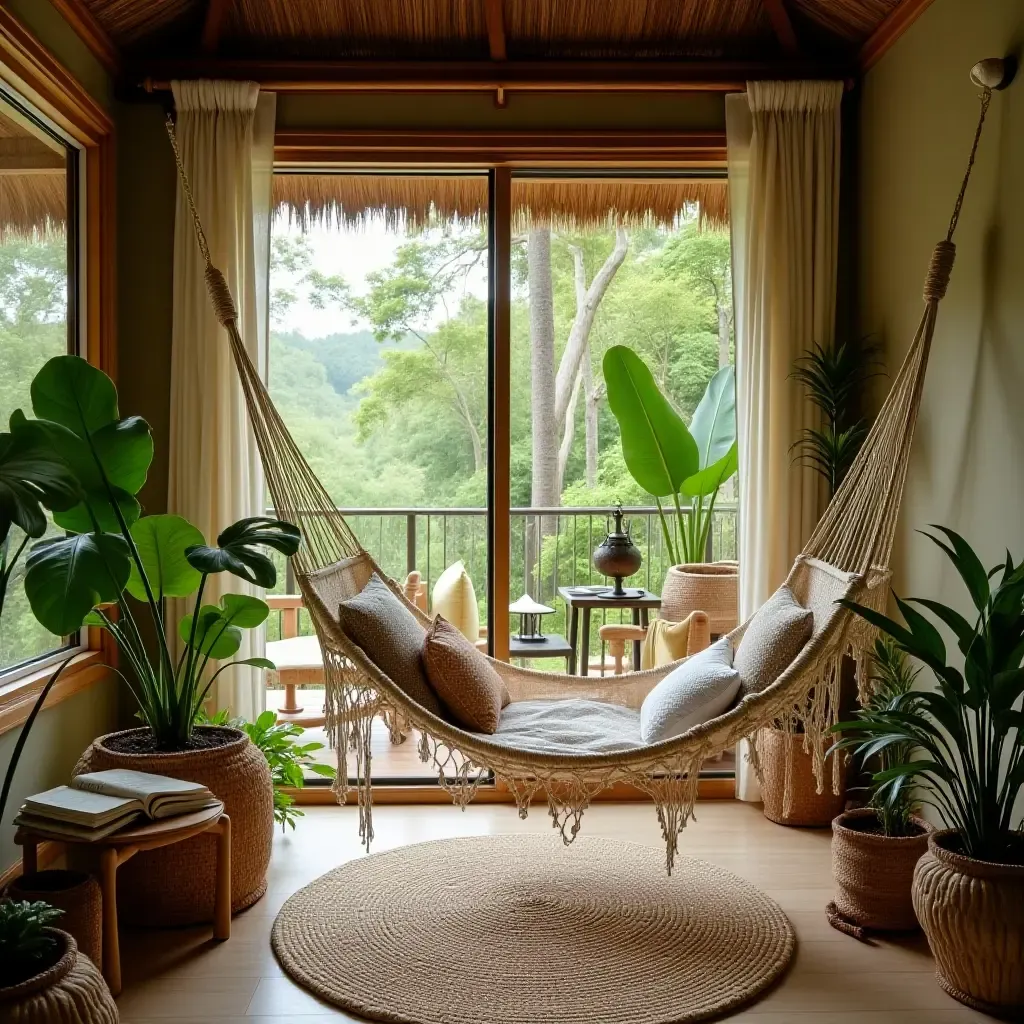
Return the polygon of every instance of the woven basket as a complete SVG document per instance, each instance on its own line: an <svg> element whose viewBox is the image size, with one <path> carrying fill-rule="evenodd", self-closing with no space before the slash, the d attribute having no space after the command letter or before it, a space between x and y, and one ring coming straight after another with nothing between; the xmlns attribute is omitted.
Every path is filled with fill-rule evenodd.
<svg viewBox="0 0 1024 1024"><path fill-rule="evenodd" d="M803 750L804 735L770 728L761 730L757 737L758 754L762 770L761 789L765 816L778 824L803 827L827 827L845 809L845 799L847 760L843 761L839 794L832 793L832 764L830 759L825 766L825 783L822 794L817 793L817 783L814 776L812 755ZM791 759L791 786L790 807L784 806L787 759Z"/></svg>
<svg viewBox="0 0 1024 1024"><path fill-rule="evenodd" d="M936 961L936 977L941 987L960 1002L987 1013L1013 1020L1024 1020L1024 864L997 864L974 859L952 851L958 837L952 830L931 833L927 852L919 861L913 879L913 904Z"/></svg>
<svg viewBox="0 0 1024 1024"><path fill-rule="evenodd" d="M704 611L708 616L712 634L725 634L738 625L738 568L735 562L722 562L672 566L668 569L662 591L660 617L670 622L681 622L694 610Z"/></svg>
<svg viewBox="0 0 1024 1024"><path fill-rule="evenodd" d="M58 942L57 960L52 966L18 985L0 989L0 1019L6 1024L119 1024L118 1010L99 971L88 958L79 956L74 938L66 932L56 929L46 929Z"/></svg>
<svg viewBox="0 0 1024 1024"><path fill-rule="evenodd" d="M119 768L155 773L205 784L223 804L231 820L231 864L232 912L237 912L255 903L264 895L273 836L273 790L266 758L244 733L231 728L232 740L216 748L166 753L125 754L108 748L112 738L126 733L114 733L97 739L81 758L73 774ZM117 870L119 919L148 928L211 922L213 918L216 865L216 836L205 834L160 849L139 853Z"/></svg>
<svg viewBox="0 0 1024 1024"><path fill-rule="evenodd" d="M79 871L47 870L18 878L8 887L7 894L11 899L32 902L41 900L64 912L59 920L60 929L74 938L80 955L87 956L97 968L102 969L102 896L100 886L94 877Z"/></svg>
<svg viewBox="0 0 1024 1024"><path fill-rule="evenodd" d="M832 859L833 874L836 884L835 905L842 917L864 928L897 931L917 929L918 925L912 902L911 888L916 863L926 851L931 825L916 816L912 821L920 830L920 834L904 837L888 837L878 831L866 831L857 824L878 825L878 816L872 808L862 808L843 813L833 820Z"/></svg>

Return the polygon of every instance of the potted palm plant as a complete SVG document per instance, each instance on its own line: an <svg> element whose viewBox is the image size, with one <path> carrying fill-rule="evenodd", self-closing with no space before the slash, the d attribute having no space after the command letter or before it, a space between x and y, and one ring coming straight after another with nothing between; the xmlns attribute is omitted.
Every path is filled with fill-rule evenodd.
<svg viewBox="0 0 1024 1024"><path fill-rule="evenodd" d="M273 669L266 659L233 659L241 646L242 630L259 627L270 613L267 604L250 595L225 593L216 605L202 603L210 575L227 572L263 588L274 585L276 572L268 550L290 555L298 549L299 533L291 524L258 516L229 525L211 546L187 520L173 515L143 516L136 495L144 483L154 450L149 427L140 417L119 417L116 390L109 377L76 356L59 356L46 363L30 385L34 420L16 410L10 421L15 443L55 453L75 478L78 495L74 505L54 511L54 523L68 532L64 537L36 542L26 559L25 590L35 617L54 634L69 635L86 625L102 627L112 635L122 660L117 671L137 701L142 726L99 738L84 755L76 772L120 767L152 772L204 783L223 801L232 821L232 903L235 910L250 905L265 892L273 828L273 792L267 760L238 728L195 724L217 675L235 663ZM138 855L118 873L126 918L144 911L147 924L182 924L210 919L215 881L214 839L200 836L175 846ZM175 625L181 652L173 653L164 599L194 597L194 608ZM140 607L151 625L151 641L146 643L138 616Z"/></svg>
<svg viewBox="0 0 1024 1024"><path fill-rule="evenodd" d="M876 639L871 693L854 721L840 723L831 730L840 736L828 755L850 748L863 769L871 771L868 806L847 811L833 820L832 861L837 893L827 912L833 926L862 938L866 930L910 930L919 927L910 896L915 865L927 849L927 837L933 828L915 813L915 793L904 776L894 786L888 783L890 769L911 759L912 751L908 743L890 743L884 724L881 730L873 730L874 722L890 713L911 710L918 696L913 692L918 673L902 650L888 637Z"/></svg>
<svg viewBox="0 0 1024 1024"><path fill-rule="evenodd" d="M717 370L687 426L657 385L650 370L636 353L624 346L613 346L606 352L603 362L609 405L619 425L624 461L635 482L656 499L664 544L671 560L662 592L661 616L672 621L683 621L695 608L708 613L712 633L725 633L736 625L738 617L738 571L734 563L709 563L705 561L716 501L722 485L734 476L738 467L735 408L735 375L731 366ZM666 498L672 503L667 513L663 503Z"/></svg>
<svg viewBox="0 0 1024 1024"><path fill-rule="evenodd" d="M893 749L911 753L877 775L880 797L887 801L908 784L916 785L947 827L928 836L928 851L917 864L912 887L913 905L936 960L938 982L951 996L973 1007L1017 1019L1024 1014L1024 839L1019 799L1024 783L1024 668L1024 564L1015 565L1008 551L1004 562L988 572L970 545L954 531L938 526L939 534L927 534L946 554L963 581L975 609L970 620L948 605L926 599L896 600L904 623L852 602L846 605L891 637L897 647L926 666L934 677L936 689L913 693L910 705L881 710L852 728L870 731L879 750ZM950 664L943 638L929 614L955 635L963 668Z"/></svg>

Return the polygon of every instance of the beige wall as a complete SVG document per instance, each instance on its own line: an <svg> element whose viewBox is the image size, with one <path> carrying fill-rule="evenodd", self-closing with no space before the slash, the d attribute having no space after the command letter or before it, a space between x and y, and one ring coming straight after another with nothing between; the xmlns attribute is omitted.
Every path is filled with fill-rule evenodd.
<svg viewBox="0 0 1024 1024"><path fill-rule="evenodd" d="M964 591L944 555L914 531L936 522L960 531L991 565L1009 548L1018 560L1024 556L1024 169L1024 75L994 99L956 239L958 250L950 288L941 308L900 526L896 587L901 593L938 598L964 607ZM1024 38L1024 0L937 0L867 77L862 98L860 178L859 288L861 329L880 333L893 369L905 352L920 317L922 285L932 246L944 235L968 152L978 111L977 91L968 80L969 69L977 60L1018 50Z"/></svg>
<svg viewBox="0 0 1024 1024"><path fill-rule="evenodd" d="M95 736L116 728L119 716L117 685L109 679L43 712L36 722L21 760L4 819L0 824L0 872L15 861L19 855L13 844L10 822L25 795L66 782L78 757ZM5 5L79 80L100 103L109 109L112 102L111 84L104 70L47 0L5 0ZM16 729L0 735L0 772L5 772L20 730Z"/></svg>

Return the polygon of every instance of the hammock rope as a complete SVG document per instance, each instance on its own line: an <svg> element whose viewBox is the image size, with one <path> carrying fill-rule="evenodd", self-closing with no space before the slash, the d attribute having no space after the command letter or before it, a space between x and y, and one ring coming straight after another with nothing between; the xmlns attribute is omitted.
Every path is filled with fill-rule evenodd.
<svg viewBox="0 0 1024 1024"><path fill-rule="evenodd" d="M567 844L577 835L583 813L595 795L622 781L641 789L655 803L671 871L681 832L694 813L700 769L705 760L749 738L752 765L760 778L757 733L770 725L803 734L804 749L811 754L820 793L826 782L824 751L830 727L838 720L843 663L852 657L863 698L875 630L835 603L845 597L882 610L885 605L890 559L939 303L945 294L955 258L954 236L973 167L992 91L985 88L970 156L944 240L935 245L925 281L923 317L901 368L855 461L785 581L815 619L811 640L774 684L718 717L668 741L607 754L552 754L503 745L491 737L462 730L411 701L344 632L336 612L341 601L358 594L375 571L422 624L429 621L364 549L291 437L246 349L238 328L238 313L228 282L214 263L169 114L166 123L186 206L192 219L214 312L227 333L276 513L300 527L304 542L292 563L323 654L328 739L339 757L335 792L342 803L349 789L349 758L353 758L360 833L367 850L373 837L370 734L373 719L383 718L395 742L413 727L420 733L419 756L437 770L439 783L463 809L492 774L509 788L523 818L535 797L545 797L553 823ZM645 696L675 665L612 677L584 678L535 671L492 660L514 700L579 698L612 702L638 711ZM787 763L784 808L791 805L791 763ZM841 766L834 757L831 784L838 793ZM746 622L728 634L734 645L741 644Z"/></svg>

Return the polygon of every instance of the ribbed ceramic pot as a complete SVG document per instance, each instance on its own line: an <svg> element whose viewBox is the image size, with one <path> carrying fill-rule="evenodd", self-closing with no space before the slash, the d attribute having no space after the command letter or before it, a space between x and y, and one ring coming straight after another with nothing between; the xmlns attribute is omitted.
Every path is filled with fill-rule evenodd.
<svg viewBox="0 0 1024 1024"><path fill-rule="evenodd" d="M269 767L263 753L239 730L199 725L198 730L215 729L228 735L222 745L180 752L125 753L110 747L117 738L149 731L140 729L109 734L96 740L81 758L73 774L117 768L148 772L205 784L222 803L231 821L231 864L232 912L243 910L264 896L273 836L273 791ZM147 928L203 923L213 921L216 866L216 836L203 834L176 844L137 854L118 869L118 907L121 920Z"/></svg>
<svg viewBox="0 0 1024 1024"><path fill-rule="evenodd" d="M825 765L825 782L821 793L817 793L817 783L814 775L812 755L803 749L804 734L789 734L780 729L766 728L759 732L757 738L758 755L762 770L761 787L764 814L771 820L782 825L804 827L827 827L845 808L847 761L843 762L839 795L834 793L831 782L833 767L830 759ZM790 798L788 808L785 799L787 759L791 759Z"/></svg>
<svg viewBox="0 0 1024 1024"><path fill-rule="evenodd" d="M1001 864L978 860L956 852L957 833L950 830L930 834L927 852L918 863L913 880L913 905L936 961L936 977L941 987L959 1001L978 1010L1011 1020L1024 1020L1024 836L1018 864Z"/></svg>
<svg viewBox="0 0 1024 1024"><path fill-rule="evenodd" d="M61 870L44 870L15 880L8 888L7 895L12 900L29 902L44 901L63 912L59 920L61 930L70 934L75 940L79 955L87 956L97 967L102 968L102 897L99 884L93 876L84 872Z"/></svg>
<svg viewBox="0 0 1024 1024"><path fill-rule="evenodd" d="M79 955L72 935L57 929L46 929L58 943L55 962L48 968L19 984L0 988L0 1019L6 1024L119 1024L118 1010L99 971L87 957Z"/></svg>
<svg viewBox="0 0 1024 1024"><path fill-rule="evenodd" d="M725 634L738 625L738 566L732 562L676 565L668 569L662 591L660 617L671 622L682 622L692 611L699 610L707 613L712 634Z"/></svg>
<svg viewBox="0 0 1024 1024"><path fill-rule="evenodd" d="M880 831L877 813L872 808L861 808L843 813L834 819L831 849L833 874L836 886L835 905L845 919L865 928L887 931L916 930L919 926L914 910L911 892L914 873L918 860L925 854L932 826L919 817L910 819L918 834L902 837L888 837Z"/></svg>

